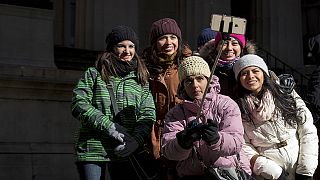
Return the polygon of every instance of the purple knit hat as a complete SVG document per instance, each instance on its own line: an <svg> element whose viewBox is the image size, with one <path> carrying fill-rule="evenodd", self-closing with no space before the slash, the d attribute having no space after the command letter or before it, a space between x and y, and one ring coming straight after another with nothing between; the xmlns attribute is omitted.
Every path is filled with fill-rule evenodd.
<svg viewBox="0 0 320 180"><path fill-rule="evenodd" d="M245 36L240 34L229 34L229 36L235 38L239 42L242 49L244 48L246 43L245 38ZM217 47L217 46L220 42L222 38L221 37L221 33L219 32L217 32L215 39L215 47Z"/></svg>
<svg viewBox="0 0 320 180"><path fill-rule="evenodd" d="M158 20L153 23L151 27L151 33L150 37L151 43L152 44L161 36L165 35L166 34L172 34L176 35L180 40L181 38L181 31L175 20L170 18L165 18Z"/></svg>

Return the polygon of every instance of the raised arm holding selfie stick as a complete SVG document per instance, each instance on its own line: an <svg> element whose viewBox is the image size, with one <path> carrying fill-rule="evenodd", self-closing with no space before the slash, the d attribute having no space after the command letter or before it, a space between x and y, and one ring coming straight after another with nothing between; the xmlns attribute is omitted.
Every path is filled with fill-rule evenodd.
<svg viewBox="0 0 320 180"><path fill-rule="evenodd" d="M230 34L233 33L243 34L245 33L246 25L246 20L242 18L236 18L232 16L230 17L226 17L225 15L219 16L221 15L214 15L216 14L212 15L212 21L211 25L212 29L216 31L218 30L221 34L222 35L221 44L224 44L226 40L230 40ZM220 57L222 52L223 46L220 46L220 47L214 61L209 78L209 82L211 81L212 77L214 74L218 61L219 57ZM196 122L199 122L199 118L201 114L202 109L205 98L203 98L202 97L200 106L197 112ZM209 87L209 83L208 83L205 89L203 97L205 97L207 93ZM236 19L237 24L232 20ZM220 17L222 19L219 21ZM225 22L229 22L230 23L225 23Z"/></svg>
<svg viewBox="0 0 320 180"><path fill-rule="evenodd" d="M238 179L237 173L245 175L251 174L249 159L244 159L247 168L240 168L237 156L240 152L244 141L243 136L243 129L239 107L230 97L219 94L220 86L218 79L214 74L215 66L210 70L208 63L202 58L198 56L191 56L183 60L179 67L179 83L178 95L183 99L183 103L175 106L167 114L165 120L162 149L163 154L167 159L178 161L176 168L178 174L181 179L200 178L216 178L220 179L222 174L228 174L230 179L234 178ZM233 28L236 24L232 17L226 16L220 16L219 25L222 24L222 31L227 34L223 37L223 41L228 40L228 31L233 32L232 28L228 28L224 30L225 25L231 24ZM220 49L218 56L222 53ZM216 172L214 174L209 172Z"/></svg>

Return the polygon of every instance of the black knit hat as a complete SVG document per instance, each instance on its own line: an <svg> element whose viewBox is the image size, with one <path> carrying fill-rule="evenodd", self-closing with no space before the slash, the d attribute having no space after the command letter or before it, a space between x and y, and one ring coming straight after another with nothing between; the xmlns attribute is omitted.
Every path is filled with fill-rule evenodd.
<svg viewBox="0 0 320 180"><path fill-rule="evenodd" d="M172 34L176 35L180 40L181 38L181 31L175 20L170 18L165 18L158 20L153 23L151 27L151 32L150 37L151 43L154 43L157 39L158 38L166 34Z"/></svg>
<svg viewBox="0 0 320 180"><path fill-rule="evenodd" d="M108 52L112 52L114 46L118 43L125 40L129 40L134 43L135 47L136 51L137 50L139 45L139 41L137 36L133 29L129 27L125 26L118 26L114 28L113 28L111 32L107 35L105 40L106 44L106 51Z"/></svg>

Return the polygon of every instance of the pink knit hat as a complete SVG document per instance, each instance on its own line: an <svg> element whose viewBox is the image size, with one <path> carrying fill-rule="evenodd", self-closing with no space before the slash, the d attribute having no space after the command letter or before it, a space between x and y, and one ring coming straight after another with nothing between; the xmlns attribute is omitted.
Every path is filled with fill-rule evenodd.
<svg viewBox="0 0 320 180"><path fill-rule="evenodd" d="M240 34L230 34L230 37L232 37L239 41L240 45L242 49L244 48L246 43L245 38L245 36ZM215 47L219 44L222 38L221 37L221 33L219 32L217 32L215 39Z"/></svg>

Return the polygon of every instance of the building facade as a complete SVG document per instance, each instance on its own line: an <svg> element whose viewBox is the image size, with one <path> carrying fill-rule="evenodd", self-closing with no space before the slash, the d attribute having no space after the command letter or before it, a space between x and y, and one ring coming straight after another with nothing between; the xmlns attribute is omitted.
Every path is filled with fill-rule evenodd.
<svg viewBox="0 0 320 180"><path fill-rule="evenodd" d="M308 72L303 51L303 37L320 33L319 19L320 3L312 0L262 0L258 1L252 0L237 1L233 0L163 0L159 1L139 0L122 1L96 0L0 0L0 111L1 115L0 120L0 179L20 180L43 179L48 180L55 179L64 180L79 179L74 161L73 151L74 135L79 125L78 121L71 116L70 106L73 88L85 69L94 63L96 55L105 48L105 36L114 26L124 24L132 27L139 35L141 49L149 45L149 30L153 21L165 17L175 18L182 30L182 37L184 42L195 48L197 36L201 29L210 26L211 14L223 14L246 18L248 20L246 37L255 41L261 47L288 64L304 75Z"/></svg>

